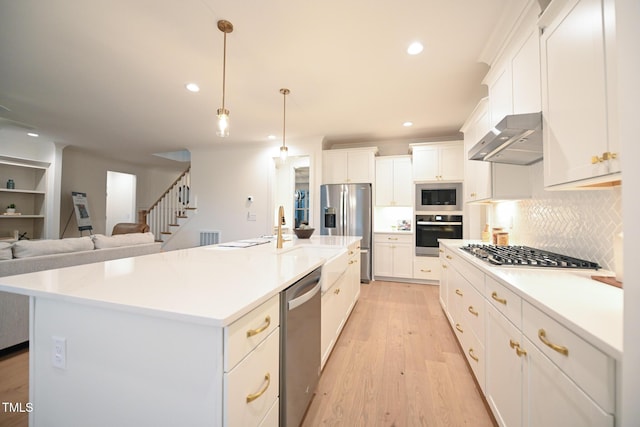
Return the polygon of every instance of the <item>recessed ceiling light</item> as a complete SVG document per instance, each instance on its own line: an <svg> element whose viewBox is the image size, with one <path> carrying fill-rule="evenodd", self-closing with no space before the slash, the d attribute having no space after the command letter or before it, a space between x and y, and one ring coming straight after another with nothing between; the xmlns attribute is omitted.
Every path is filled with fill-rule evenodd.
<svg viewBox="0 0 640 427"><path fill-rule="evenodd" d="M275 140L276 138L276 136L274 135L268 135L267 139L268 138L270 140Z"/></svg>
<svg viewBox="0 0 640 427"><path fill-rule="evenodd" d="M29 136L34 137L39 137L39 134L31 132L30 132L26 134Z"/></svg>
<svg viewBox="0 0 640 427"><path fill-rule="evenodd" d="M403 126L406 127L411 127L413 124L413 122L409 121L407 121L403 123Z"/></svg>
<svg viewBox="0 0 640 427"><path fill-rule="evenodd" d="M199 87L196 83L189 83L185 85L186 89L190 91L191 92L199 92L200 88Z"/></svg>
<svg viewBox="0 0 640 427"><path fill-rule="evenodd" d="M410 44L407 50L407 53L411 55L416 55L422 52L423 50L423 45L419 42L412 42L414 43Z"/></svg>

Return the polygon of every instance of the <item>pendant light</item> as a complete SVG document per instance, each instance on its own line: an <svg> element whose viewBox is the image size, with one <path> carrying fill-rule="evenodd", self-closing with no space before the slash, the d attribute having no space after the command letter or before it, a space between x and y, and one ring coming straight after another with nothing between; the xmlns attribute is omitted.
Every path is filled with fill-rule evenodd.
<svg viewBox="0 0 640 427"><path fill-rule="evenodd" d="M285 140L286 118L286 95L290 94L290 89L283 88L279 90L283 97L283 130L282 145L280 148L280 157L282 161L286 161L288 154L288 148L286 147Z"/></svg>
<svg viewBox="0 0 640 427"><path fill-rule="evenodd" d="M222 107L217 110L217 129L216 134L220 137L227 137L229 134L229 112L225 107L225 94L226 72L226 42L227 34L233 32L233 26L229 21L223 20L218 20L217 25L218 29L224 33L223 65L223 76L222 99Z"/></svg>

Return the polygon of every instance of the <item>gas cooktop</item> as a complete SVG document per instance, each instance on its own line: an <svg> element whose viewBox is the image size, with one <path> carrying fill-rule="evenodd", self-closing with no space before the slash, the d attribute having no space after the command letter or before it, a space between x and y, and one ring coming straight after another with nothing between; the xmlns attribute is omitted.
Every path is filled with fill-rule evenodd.
<svg viewBox="0 0 640 427"><path fill-rule="evenodd" d="M559 254L526 246L499 246L484 244L469 244L460 248L479 258L494 265L511 266L540 267L591 269L597 270L601 267L596 263Z"/></svg>

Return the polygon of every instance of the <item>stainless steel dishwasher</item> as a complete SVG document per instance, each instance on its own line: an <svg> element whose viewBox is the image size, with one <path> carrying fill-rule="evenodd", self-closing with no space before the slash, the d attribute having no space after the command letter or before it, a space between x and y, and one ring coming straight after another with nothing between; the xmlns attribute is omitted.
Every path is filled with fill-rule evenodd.
<svg viewBox="0 0 640 427"><path fill-rule="evenodd" d="M320 282L321 268L318 268L292 285L281 293L280 304L281 334L280 351L280 427L298 427L301 423L315 392L319 379L321 367L321 351L320 347L321 321L321 305Z"/></svg>

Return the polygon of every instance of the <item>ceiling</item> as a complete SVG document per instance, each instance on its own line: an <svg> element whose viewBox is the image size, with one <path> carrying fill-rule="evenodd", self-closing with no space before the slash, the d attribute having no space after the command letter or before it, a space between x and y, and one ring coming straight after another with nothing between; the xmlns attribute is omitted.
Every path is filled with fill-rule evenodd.
<svg viewBox="0 0 640 427"><path fill-rule="evenodd" d="M283 124L283 98L278 89L287 87L286 140L289 145L302 138L320 138L326 143L408 140L455 135L487 88L480 84L495 51L488 50L518 13L526 0L402 0L394 3L377 0L86 0L0 0L0 127L14 127L17 122L37 130L41 139L75 146L113 157L143 163L152 161L152 154L220 144L275 144L266 137L271 134L281 141ZM235 30L227 36L226 106L230 111L230 137L223 139L215 135L215 114L222 102L223 34L215 25L219 19L230 20ZM413 57L406 53L407 46L415 40L424 43L424 52ZM192 94L184 86L193 81L202 89ZM402 127L404 121L413 121L413 127Z"/></svg>

